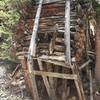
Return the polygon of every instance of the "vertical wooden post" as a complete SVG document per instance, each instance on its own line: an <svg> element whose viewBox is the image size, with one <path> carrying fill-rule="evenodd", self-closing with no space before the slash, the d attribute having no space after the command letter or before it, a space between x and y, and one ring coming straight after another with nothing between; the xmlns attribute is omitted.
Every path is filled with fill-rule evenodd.
<svg viewBox="0 0 100 100"><path fill-rule="evenodd" d="M95 76L98 81L100 81L100 25L99 23L96 29L96 48L95 46L96 52L96 61L95 72Z"/></svg>
<svg viewBox="0 0 100 100"><path fill-rule="evenodd" d="M36 83L35 75L32 75L32 72L34 68L33 67L33 62L34 64L33 59L30 55L30 57L28 57L27 65L28 63L29 76L32 87L32 92L33 94L32 95L34 99L35 100L39 100L39 97Z"/></svg>
<svg viewBox="0 0 100 100"><path fill-rule="evenodd" d="M90 100L93 100L93 86L92 81L93 83L92 79L92 75L91 68L89 72L90 80Z"/></svg>
<svg viewBox="0 0 100 100"><path fill-rule="evenodd" d="M65 14L65 35L64 33L65 41L66 49L65 53L67 62L71 65L71 55L70 42L70 0L66 0Z"/></svg>
<svg viewBox="0 0 100 100"><path fill-rule="evenodd" d="M84 92L81 80L79 75L79 71L75 63L72 68L73 75L74 74L78 75L77 76L77 80L74 80L76 87L79 97L79 100L86 100L84 93Z"/></svg>
<svg viewBox="0 0 100 100"><path fill-rule="evenodd" d="M27 64L28 62L28 68L30 75L31 76L29 76L31 80L33 93L34 97L34 100L39 100L39 97L36 83L35 77L36 76L31 74L34 69L33 66L34 61L33 63L33 58L31 57L35 56L36 50L36 37L39 24L39 21L42 7L43 0L40 0L36 15L34 24L33 29L31 40L29 48L29 53L28 51L29 55L28 53L28 59Z"/></svg>
<svg viewBox="0 0 100 100"><path fill-rule="evenodd" d="M57 100L55 93L54 88L51 87L53 86L49 86L52 84L48 84L51 82L49 82L47 77L43 75L42 76L43 80L48 94L50 99L51 100ZM39 59L38 58L38 62L40 70L42 71L43 69L42 61ZM49 80L51 81L50 78Z"/></svg>
<svg viewBox="0 0 100 100"><path fill-rule="evenodd" d="M70 0L66 0L65 7L65 31L64 36L66 49L65 54L66 60L69 65L71 65L71 55L70 42ZM65 100L67 99L67 83L66 82L68 81L64 80L63 79L62 86L63 84L62 88L63 87L62 95L62 99ZM62 70L65 72L66 72L66 70Z"/></svg>
<svg viewBox="0 0 100 100"><path fill-rule="evenodd" d="M35 56L36 50L36 37L39 25L39 21L42 7L43 0L40 0L39 4L36 15L34 24L33 29L31 40L30 44L29 51L31 55L31 56Z"/></svg>
<svg viewBox="0 0 100 100"><path fill-rule="evenodd" d="M32 84L29 71L28 72L27 59L25 56L22 60L21 58L21 62L24 76L25 80L25 82L28 92L32 92L31 93L34 98L34 94L32 88Z"/></svg>

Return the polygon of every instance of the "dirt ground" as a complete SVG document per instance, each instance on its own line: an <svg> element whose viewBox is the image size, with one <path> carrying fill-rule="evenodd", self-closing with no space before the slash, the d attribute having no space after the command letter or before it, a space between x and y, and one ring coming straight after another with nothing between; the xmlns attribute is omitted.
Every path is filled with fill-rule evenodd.
<svg viewBox="0 0 100 100"><path fill-rule="evenodd" d="M31 98L25 90L21 91L21 89L15 86L12 86L10 85L11 81L8 76L10 73L9 74L10 70L9 72L10 68L9 70L9 64L5 64L5 62L4 61L0 61L0 100L33 100Z"/></svg>
<svg viewBox="0 0 100 100"><path fill-rule="evenodd" d="M32 100L31 96L29 95L25 89L26 88L22 89L18 86L14 85L10 84L13 83L14 84L14 82L11 82L13 81L9 78L9 74L11 74L12 70L11 71L11 66L8 64L4 62L6 61L1 61L0 59L0 100ZM100 95L96 96L98 95L94 95L94 100L100 100ZM73 100L75 99L71 99L69 100ZM87 99L90 100L90 98ZM96 88L96 85L95 86Z"/></svg>

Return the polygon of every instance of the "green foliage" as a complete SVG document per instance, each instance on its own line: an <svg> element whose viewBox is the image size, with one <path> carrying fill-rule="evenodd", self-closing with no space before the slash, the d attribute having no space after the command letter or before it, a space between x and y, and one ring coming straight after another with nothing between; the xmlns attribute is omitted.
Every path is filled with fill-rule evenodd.
<svg viewBox="0 0 100 100"><path fill-rule="evenodd" d="M29 3L34 3L34 0L0 0L0 59L3 58L1 59L9 58L7 59L11 58L10 54L11 55L9 51L10 51L11 43L12 39L12 35L15 31L16 33L16 26L20 17L20 14L18 13L20 8L20 6L24 5L23 4L28 2Z"/></svg>
<svg viewBox="0 0 100 100"><path fill-rule="evenodd" d="M100 2L99 0L92 0L93 4L94 7L97 13L100 13L100 6L99 2Z"/></svg>
<svg viewBox="0 0 100 100"><path fill-rule="evenodd" d="M17 12L16 8L12 8L12 4L15 3L14 0L0 0L0 41L1 39L0 44L0 58L10 58L9 50L11 42L11 38L14 30L15 30L16 25L20 17L19 13Z"/></svg>

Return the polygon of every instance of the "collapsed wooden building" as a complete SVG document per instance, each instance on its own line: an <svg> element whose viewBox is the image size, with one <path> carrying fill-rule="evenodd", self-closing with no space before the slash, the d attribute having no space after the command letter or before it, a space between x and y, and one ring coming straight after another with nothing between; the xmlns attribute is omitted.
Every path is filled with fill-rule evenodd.
<svg viewBox="0 0 100 100"><path fill-rule="evenodd" d="M14 35L13 37L14 43L14 47L16 51L16 54L22 65L22 67L26 83L27 89L32 95L34 99L35 100L67 100L70 94L69 90L70 90L72 84L75 84L76 90L78 94L79 98L78 96L77 100L86 100L86 97L84 91L82 78L87 77L88 75L89 67L90 69L89 64L91 61L90 57L95 48L90 44L94 43L93 35L91 30L89 21L93 14L94 13L92 7L90 7L89 2L85 2L81 0L50 0L52 1L46 0L41 0L36 4L34 5L29 3L25 4L26 5L21 8L21 13L22 15L20 19L18 24L17 31ZM82 71L86 71L86 75L82 75Z"/></svg>

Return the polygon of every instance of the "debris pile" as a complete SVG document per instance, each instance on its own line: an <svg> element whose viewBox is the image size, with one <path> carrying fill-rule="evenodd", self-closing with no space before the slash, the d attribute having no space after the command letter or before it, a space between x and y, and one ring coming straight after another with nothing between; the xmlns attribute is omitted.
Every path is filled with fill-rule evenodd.
<svg viewBox="0 0 100 100"><path fill-rule="evenodd" d="M27 85L27 90L29 90L35 99L33 100L39 100L39 96L44 100L49 100L48 97L52 100L64 100L68 97L70 88L70 81L67 81L68 79L73 80L75 81L75 85L77 89L80 100L85 100L85 97L81 79L80 78L84 75L81 73L83 69L87 72L88 68L84 69L86 66L88 66L91 61L90 53L94 51L94 47L92 47L91 43L94 42L90 38L92 34L90 34L89 23L88 15L91 16L91 10L88 6L89 2L78 2L77 0L65 1L67 0L60 1L60 0L55 2L43 4L42 7L41 12L40 16L36 17L35 16L38 12L38 5L26 4L22 8L21 13L22 15L19 21L16 34L14 34L13 39L14 41L13 46L16 52L16 54L20 60L25 81L26 87ZM38 30L36 34L35 41L33 41L35 44L36 48L35 52L35 56L29 54L29 48L31 44L30 41L32 39L32 35L34 34L33 26L37 26ZM39 26L36 22L35 24L36 19L39 19ZM13 78L13 76L17 70L17 68L16 68L12 75ZM23 81L18 81L22 84L23 84ZM39 3L39 7L41 7L41 3ZM32 69L29 67L31 65ZM31 60L28 58L32 58ZM12 83L16 85L18 84ZM39 94L38 92L37 90L39 90ZM34 46L32 49L35 48ZM68 93L68 95L65 94ZM55 78L50 78L53 77Z"/></svg>

